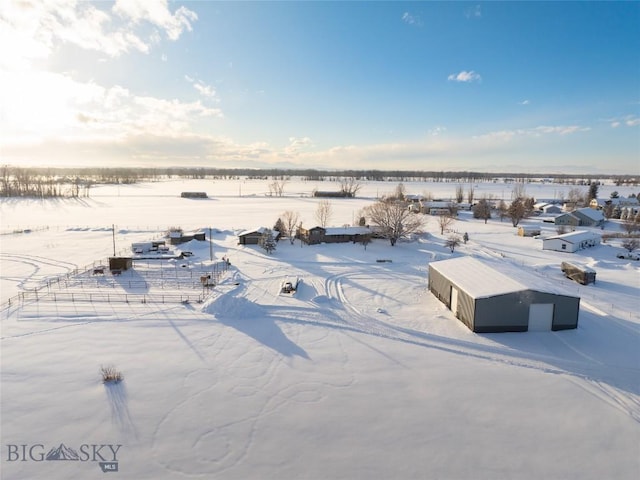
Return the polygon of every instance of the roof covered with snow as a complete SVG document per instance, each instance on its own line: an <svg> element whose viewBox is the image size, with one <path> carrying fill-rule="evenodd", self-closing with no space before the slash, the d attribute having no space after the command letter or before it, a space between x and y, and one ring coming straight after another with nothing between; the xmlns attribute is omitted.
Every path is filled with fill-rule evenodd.
<svg viewBox="0 0 640 480"><path fill-rule="evenodd" d="M436 262L431 262L430 266L453 282L461 289L473 298L484 298L496 295L506 294L529 289L529 287L511 277L500 272L483 262L472 257L465 256Z"/></svg>
<svg viewBox="0 0 640 480"><path fill-rule="evenodd" d="M259 228L242 231L242 232L237 235L239 236L243 236L253 234L262 234L266 232L270 231L270 229L266 227L259 227Z"/></svg>
<svg viewBox="0 0 640 480"><path fill-rule="evenodd" d="M593 209L589 207L584 207L586 208L581 208L572 213L579 213L585 216L590 218L590 219L598 221L604 219L603 213L601 211Z"/></svg>
<svg viewBox="0 0 640 480"><path fill-rule="evenodd" d="M372 234L371 230L367 227L363 226L353 226L351 227L330 227L325 229L325 235L331 236L348 235L363 235Z"/></svg>
<svg viewBox="0 0 640 480"><path fill-rule="evenodd" d="M584 230L581 230L553 236L549 236L543 240L549 240L560 239L565 241L569 243L574 243L595 239L599 240L601 236L596 233L589 231Z"/></svg>

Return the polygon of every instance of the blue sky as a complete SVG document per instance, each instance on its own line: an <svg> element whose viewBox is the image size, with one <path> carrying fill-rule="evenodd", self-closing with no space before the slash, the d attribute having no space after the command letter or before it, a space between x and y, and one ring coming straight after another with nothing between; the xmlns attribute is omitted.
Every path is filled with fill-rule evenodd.
<svg viewBox="0 0 640 480"><path fill-rule="evenodd" d="M640 2L197 2L141 0L86 2L72 0L12 1L0 3L0 41L13 47L0 58L2 114L0 118L0 153L3 163L28 165L175 166L453 170L640 174Z"/></svg>

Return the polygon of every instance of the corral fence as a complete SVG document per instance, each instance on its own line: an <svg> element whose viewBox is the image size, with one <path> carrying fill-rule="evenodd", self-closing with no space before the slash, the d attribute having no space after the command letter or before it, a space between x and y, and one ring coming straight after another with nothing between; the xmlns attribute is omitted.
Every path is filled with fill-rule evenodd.
<svg viewBox="0 0 640 480"><path fill-rule="evenodd" d="M0 305L0 311L21 307L28 303L39 302L107 302L167 304L186 303L203 303L228 269L230 264L226 261L219 261L210 264L198 263L183 263L169 264L162 260L133 260L133 269L125 271L118 275L112 275L108 270L108 258L70 271L65 274L45 279L36 287L19 293Z"/></svg>
<svg viewBox="0 0 640 480"><path fill-rule="evenodd" d="M111 292L107 293L93 292L69 292L65 291L61 292L56 291L45 293L34 291L22 292L16 296L21 304L38 301L55 302L90 303L100 302L109 303L152 303L156 304L195 303L202 303L207 296L204 294L189 293L175 294L142 294Z"/></svg>

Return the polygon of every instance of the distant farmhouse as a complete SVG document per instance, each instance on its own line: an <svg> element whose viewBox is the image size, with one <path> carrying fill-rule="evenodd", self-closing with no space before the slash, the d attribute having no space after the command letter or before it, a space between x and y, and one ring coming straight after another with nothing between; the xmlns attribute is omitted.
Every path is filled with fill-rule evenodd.
<svg viewBox="0 0 640 480"><path fill-rule="evenodd" d="M562 213L562 208L560 205L544 202L539 202L534 205L534 210L541 213L546 214L558 214Z"/></svg>
<svg viewBox="0 0 640 480"><path fill-rule="evenodd" d="M205 232L199 231L188 234L184 233L181 229L172 229L167 233L167 237L170 245L177 245L188 242L192 240L204 241L206 240L206 236Z"/></svg>
<svg viewBox="0 0 640 480"><path fill-rule="evenodd" d="M415 202L410 202L409 208L412 212L433 215L444 215L457 214L458 206L457 202L447 201L419 201Z"/></svg>
<svg viewBox="0 0 640 480"><path fill-rule="evenodd" d="M274 238L274 240L278 240L280 233L276 230L272 230L268 228L264 227L260 227L252 230L246 230L238 234L238 244L245 245L255 245L259 244L261 239L265 233L271 232Z"/></svg>
<svg viewBox="0 0 640 480"><path fill-rule="evenodd" d="M309 245L324 243L345 243L349 242L358 243L365 241L370 240L372 236L372 231L368 226L336 227L326 228L317 226L307 229L302 226L298 231L298 237L305 243Z"/></svg>
<svg viewBox="0 0 640 480"><path fill-rule="evenodd" d="M517 276L518 272L508 275L498 271L486 263L471 257L461 257L430 263L428 285L431 292L452 311L455 316L471 330L478 333L538 331L577 329L580 298L557 293L538 285L527 285Z"/></svg>
<svg viewBox="0 0 640 480"><path fill-rule="evenodd" d="M640 203L637 198L633 197L619 197L615 198L603 199L597 198L591 200L589 206L594 209L602 209L607 206L611 205L615 207L638 207Z"/></svg>
<svg viewBox="0 0 640 480"><path fill-rule="evenodd" d="M560 226L583 227L601 227L604 223L605 219L602 212L588 207L584 207L555 217L555 224Z"/></svg>
<svg viewBox="0 0 640 480"><path fill-rule="evenodd" d="M588 231L577 231L549 237L543 239L543 250L550 250L573 253L579 250L599 245L601 241L601 236L595 233Z"/></svg>

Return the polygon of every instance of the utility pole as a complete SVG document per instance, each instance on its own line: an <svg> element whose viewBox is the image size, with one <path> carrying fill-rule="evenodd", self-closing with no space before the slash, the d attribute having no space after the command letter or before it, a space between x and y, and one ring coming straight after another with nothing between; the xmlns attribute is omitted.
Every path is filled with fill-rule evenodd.
<svg viewBox="0 0 640 480"><path fill-rule="evenodd" d="M113 246L113 255L114 257L116 256L116 252L115 235L115 224L112 224L112 228Z"/></svg>
<svg viewBox="0 0 640 480"><path fill-rule="evenodd" d="M212 237L212 230L210 226L209 228L209 237L210 255L210 259L212 263L213 261L213 256Z"/></svg>

